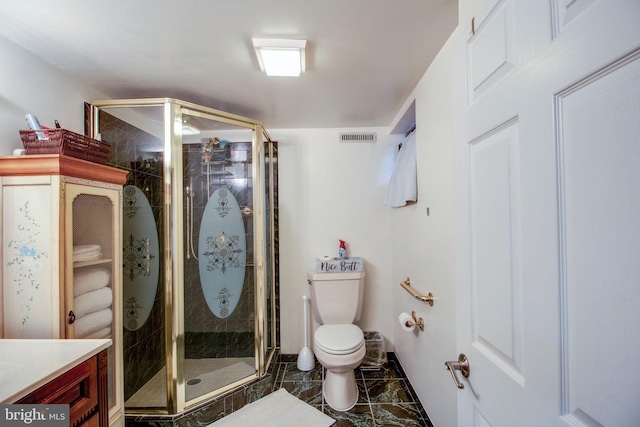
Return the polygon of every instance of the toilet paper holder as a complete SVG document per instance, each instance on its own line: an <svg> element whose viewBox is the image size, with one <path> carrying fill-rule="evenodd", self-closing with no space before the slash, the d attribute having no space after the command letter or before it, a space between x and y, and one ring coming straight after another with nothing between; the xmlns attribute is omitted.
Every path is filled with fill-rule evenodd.
<svg viewBox="0 0 640 427"><path fill-rule="evenodd" d="M417 316L415 309L411 314L413 319L413 324L417 326L420 330L420 331L424 331L424 322L423 318ZM411 327L413 325L409 324L412 322L408 320L404 323L407 327Z"/></svg>

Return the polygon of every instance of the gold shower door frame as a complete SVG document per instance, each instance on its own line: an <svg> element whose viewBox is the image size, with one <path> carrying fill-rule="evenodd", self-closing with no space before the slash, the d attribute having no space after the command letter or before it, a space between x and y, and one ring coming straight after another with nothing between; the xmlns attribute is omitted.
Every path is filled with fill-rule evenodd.
<svg viewBox="0 0 640 427"><path fill-rule="evenodd" d="M177 414L223 394L237 387L264 376L276 350L275 305L275 231L273 225L273 212L267 217L265 210L266 194L265 174L269 173L270 183L273 183L273 162L269 162L265 171L265 149L262 137L271 142L269 135L259 121L172 98L146 98L142 99L96 100L90 102L90 137L96 137L99 127L99 110L110 108L163 107L164 138L163 187L164 204L163 215L163 234L169 237L163 249L164 256L165 328L165 343L167 378L167 410L155 408L143 409L125 409L126 413L139 414ZM185 402L184 349L184 283L183 206L182 125L185 114L246 128L252 130L252 160L254 233L253 247L254 251L255 320L255 376L245 378L191 400ZM266 300L268 296L272 301L270 313L267 313ZM266 262L270 262L270 277L267 281ZM266 333L274 344L269 351ZM266 231L267 219L271 224L269 236ZM272 202L274 195L271 187L268 194ZM270 253L267 254L267 239L270 239ZM267 321L272 323L267 329Z"/></svg>

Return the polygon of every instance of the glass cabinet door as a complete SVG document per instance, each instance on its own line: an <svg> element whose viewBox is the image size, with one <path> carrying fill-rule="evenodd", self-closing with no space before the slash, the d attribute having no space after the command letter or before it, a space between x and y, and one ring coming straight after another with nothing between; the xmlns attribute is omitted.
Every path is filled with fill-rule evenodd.
<svg viewBox="0 0 640 427"><path fill-rule="evenodd" d="M110 413L120 409L122 396L116 391L122 389L121 374L121 354L117 354L117 349L122 349L121 338L121 285L122 263L120 190L112 188L104 188L78 184L67 184L65 188L66 212L65 222L66 255L66 287L65 294L67 313L66 338L85 339L111 339L113 344L108 351L108 397Z"/></svg>

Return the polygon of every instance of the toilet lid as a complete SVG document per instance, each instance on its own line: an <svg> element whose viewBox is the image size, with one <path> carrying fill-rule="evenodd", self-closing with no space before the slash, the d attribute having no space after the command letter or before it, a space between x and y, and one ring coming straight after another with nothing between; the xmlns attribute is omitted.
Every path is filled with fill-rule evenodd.
<svg viewBox="0 0 640 427"><path fill-rule="evenodd" d="M315 345L327 353L336 354L347 354L352 353L361 347L364 343L364 338L362 330L358 326L351 324L330 324L321 326L315 331L314 340Z"/></svg>

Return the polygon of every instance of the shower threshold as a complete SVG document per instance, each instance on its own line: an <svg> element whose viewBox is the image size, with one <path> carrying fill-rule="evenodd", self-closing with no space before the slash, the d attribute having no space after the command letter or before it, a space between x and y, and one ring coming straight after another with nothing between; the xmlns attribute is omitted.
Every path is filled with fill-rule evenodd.
<svg viewBox="0 0 640 427"><path fill-rule="evenodd" d="M225 358L185 359L184 364L186 402L251 375L255 374L255 357L243 357L241 358ZM151 408L166 407L166 367L164 367L125 402L125 408L129 409L136 408Z"/></svg>

